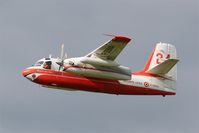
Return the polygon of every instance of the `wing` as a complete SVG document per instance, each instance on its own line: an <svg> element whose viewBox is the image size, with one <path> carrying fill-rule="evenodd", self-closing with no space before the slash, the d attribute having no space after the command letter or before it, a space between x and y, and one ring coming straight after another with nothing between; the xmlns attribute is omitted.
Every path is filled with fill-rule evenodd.
<svg viewBox="0 0 199 133"><path fill-rule="evenodd" d="M88 57L96 57L101 59L106 60L114 61L116 58L124 48L131 39L123 36L115 36L115 37L101 46L93 51L87 55L85 56Z"/></svg>

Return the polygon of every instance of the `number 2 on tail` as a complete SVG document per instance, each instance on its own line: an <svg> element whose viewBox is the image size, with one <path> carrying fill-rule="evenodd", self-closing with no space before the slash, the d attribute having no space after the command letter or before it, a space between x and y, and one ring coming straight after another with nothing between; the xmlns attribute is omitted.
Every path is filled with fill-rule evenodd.
<svg viewBox="0 0 199 133"><path fill-rule="evenodd" d="M159 61L164 58L162 53L157 53L156 55L157 59L156 60L156 64L159 64L163 62ZM170 54L167 54L166 59L170 59Z"/></svg>

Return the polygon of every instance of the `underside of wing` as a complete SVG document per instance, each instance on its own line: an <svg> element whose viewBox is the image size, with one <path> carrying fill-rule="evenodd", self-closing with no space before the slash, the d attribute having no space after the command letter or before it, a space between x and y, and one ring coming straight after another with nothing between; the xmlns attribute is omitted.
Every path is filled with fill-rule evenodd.
<svg viewBox="0 0 199 133"><path fill-rule="evenodd" d="M123 36L115 36L115 37L101 46L93 51L87 55L86 56L86 57L90 57L99 58L105 60L107 60L114 61L116 58L124 48L131 39Z"/></svg>

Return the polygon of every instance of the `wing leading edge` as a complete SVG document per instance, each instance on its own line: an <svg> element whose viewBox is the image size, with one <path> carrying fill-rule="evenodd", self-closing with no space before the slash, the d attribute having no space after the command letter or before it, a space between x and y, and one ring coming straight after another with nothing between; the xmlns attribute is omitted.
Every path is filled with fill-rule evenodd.
<svg viewBox="0 0 199 133"><path fill-rule="evenodd" d="M131 39L123 36L115 36L114 38L109 41L105 43L101 46L96 49L87 55L86 56L86 57L90 57L99 58L105 60L107 60L114 61L120 53Z"/></svg>

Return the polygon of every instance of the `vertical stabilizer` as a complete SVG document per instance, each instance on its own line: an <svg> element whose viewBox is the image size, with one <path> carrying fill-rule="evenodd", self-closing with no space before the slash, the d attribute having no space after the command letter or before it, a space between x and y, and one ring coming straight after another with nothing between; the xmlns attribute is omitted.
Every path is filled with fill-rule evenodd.
<svg viewBox="0 0 199 133"><path fill-rule="evenodd" d="M177 57L176 49L174 45L169 44L165 43L158 43L155 48L147 62L143 70L141 71L144 72L153 74L157 74L173 80L176 80L177 78L177 68L175 64L178 62Z"/></svg>

